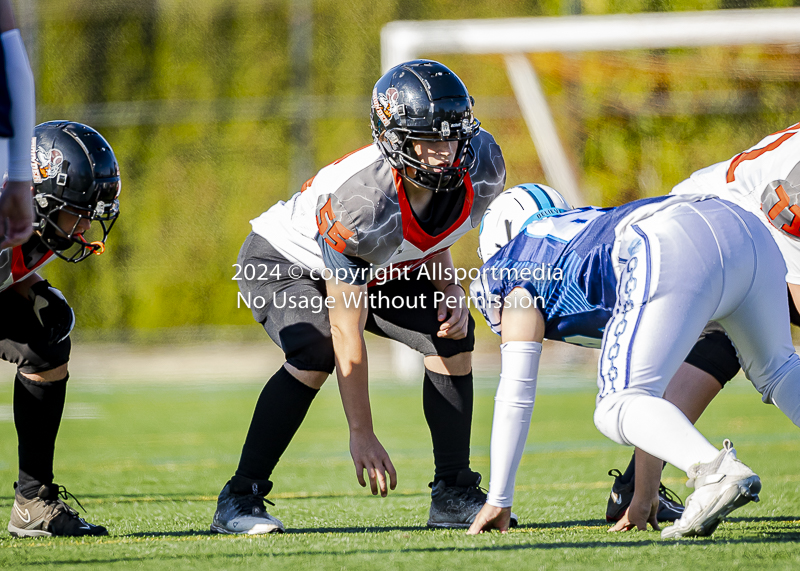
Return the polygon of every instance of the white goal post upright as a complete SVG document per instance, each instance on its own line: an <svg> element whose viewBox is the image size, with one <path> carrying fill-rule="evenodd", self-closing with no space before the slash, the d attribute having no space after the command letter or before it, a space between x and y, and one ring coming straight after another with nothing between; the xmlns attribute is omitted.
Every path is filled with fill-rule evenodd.
<svg viewBox="0 0 800 571"><path fill-rule="evenodd" d="M625 14L594 16L586 15L508 19L431 21L397 21L388 23L381 32L382 66L384 72L399 63L419 57L423 54L504 54L510 81L537 152L548 183L560 190L574 206L586 204L575 174L557 134L553 119L534 69L524 54L542 52L572 52L759 44L800 43L800 8L779 8L775 9L758 9Z"/></svg>

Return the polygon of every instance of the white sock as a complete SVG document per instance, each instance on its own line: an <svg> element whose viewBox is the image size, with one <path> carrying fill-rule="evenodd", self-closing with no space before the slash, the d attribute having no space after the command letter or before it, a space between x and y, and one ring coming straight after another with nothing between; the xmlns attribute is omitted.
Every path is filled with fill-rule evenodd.
<svg viewBox="0 0 800 571"><path fill-rule="evenodd" d="M624 439L631 444L685 471L695 463L713 461L720 451L709 443L678 408L664 399L648 395L636 394L627 397L620 410L619 428Z"/></svg>

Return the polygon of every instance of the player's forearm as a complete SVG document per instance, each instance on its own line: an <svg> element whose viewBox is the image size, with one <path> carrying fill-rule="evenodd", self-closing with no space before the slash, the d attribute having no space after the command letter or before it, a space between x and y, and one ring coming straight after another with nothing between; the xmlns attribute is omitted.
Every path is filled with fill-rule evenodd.
<svg viewBox="0 0 800 571"><path fill-rule="evenodd" d="M539 360L541 354L544 329L544 320L540 312L529 304L522 303L520 299L530 294L518 288L512 291L506 299L507 304L501 317L502 334L500 382L496 393L491 442L491 475L487 504L498 507L508 507L512 506L515 477L520 462L528 432L534 403Z"/></svg>
<svg viewBox="0 0 800 571"><path fill-rule="evenodd" d="M366 286L356 286L333 279L326 282L327 294L333 297L333 305L329 312L333 345L336 358L337 374L342 402L351 432L356 431L373 431L368 389L368 362L363 333L367 315L366 303L350 304L344 302L351 295L361 300L366 292Z"/></svg>
<svg viewBox="0 0 800 571"><path fill-rule="evenodd" d="M13 29L0 34L5 56L6 75L9 94L11 101L11 121L14 131L13 136L9 141L9 154L8 177L11 181L31 181L30 153L31 143L35 121L35 101L33 76L22 39L19 30Z"/></svg>
<svg viewBox="0 0 800 571"><path fill-rule="evenodd" d="M501 347L501 376L495 399L491 441L491 474L489 491L487 502L494 506L503 508L512 506L515 477L523 452L529 429L535 398L539 359L542 347L541 343L526 341L505 342Z"/></svg>
<svg viewBox="0 0 800 571"><path fill-rule="evenodd" d="M663 467L664 465L661 460L637 448L635 449L635 472L634 493L633 502L642 502L647 505L657 496Z"/></svg>
<svg viewBox="0 0 800 571"><path fill-rule="evenodd" d="M350 431L355 432L372 432L373 428L368 386L368 365L365 345L362 334L357 331L348 331L332 327L332 331L336 356L337 375L341 399Z"/></svg>

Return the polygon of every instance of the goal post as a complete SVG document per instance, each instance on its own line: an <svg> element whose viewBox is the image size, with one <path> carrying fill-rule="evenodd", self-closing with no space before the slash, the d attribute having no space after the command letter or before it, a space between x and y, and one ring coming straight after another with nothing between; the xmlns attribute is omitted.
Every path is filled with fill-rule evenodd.
<svg viewBox="0 0 800 571"><path fill-rule="evenodd" d="M473 20L419 21L397 21L388 23L381 32L381 62L384 71L399 63L428 54L499 54L504 56L508 77L533 142L548 183L557 188L576 206L586 204L574 170L557 133L553 117L533 66L525 54L548 52L575 52L732 46L755 44L800 44L800 8L759 9L676 12Z"/></svg>

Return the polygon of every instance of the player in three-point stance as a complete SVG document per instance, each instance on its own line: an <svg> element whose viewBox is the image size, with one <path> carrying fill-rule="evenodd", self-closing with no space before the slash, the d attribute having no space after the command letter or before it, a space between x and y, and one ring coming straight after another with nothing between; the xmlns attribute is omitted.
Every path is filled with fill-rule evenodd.
<svg viewBox="0 0 800 571"><path fill-rule="evenodd" d="M34 129L28 164L32 171L35 218L34 233L23 245L3 250L0 255L0 358L18 365L13 398L14 421L18 436L19 474L8 529L11 535L19 537L106 535L105 527L86 522L64 501L68 496L66 489L54 483L53 466L56 439L65 403L71 331L76 318L64 296L36 273L45 265L58 257L71 262L79 262L93 253L102 254L107 236L118 215L120 182L118 163L108 142L93 129L80 123L54 121L39 125Z"/></svg>
<svg viewBox="0 0 800 571"><path fill-rule="evenodd" d="M470 528L470 534L493 528L506 529L512 501L514 478L530 424L542 338L569 341L574 336L602 336L595 424L601 432L616 442L637 447L686 471L694 488L681 519L661 533L664 538L711 534L729 512L757 498L762 484L756 474L738 460L729 440L720 452L709 443L675 405L660 397L708 321L719 321L738 348L746 372L756 388L798 424L800 419L800 359L792 348L781 255L764 226L753 215L732 204L708 196L688 195L645 199L611 209L582 208L533 221L496 253L481 251L488 260L470 290L492 328L502 335L502 372L497 394L492 437L492 473L488 501ZM563 269L562 279L533 281L521 270L546 265ZM648 492L653 501L648 519L656 524L656 487Z"/></svg>
<svg viewBox="0 0 800 571"><path fill-rule="evenodd" d="M702 193L715 195L736 204L755 215L767 228L782 254L786 268L785 279L788 285L791 322L800 326L800 223L798 199L800 188L800 123L769 135L749 149L729 159L698 171L672 189L672 194ZM712 322L705 330L684 364L680 368L668 386L664 396L678 407L694 423L728 381L738 373L740 366L736 351L722 326ZM649 495L662 465L660 461L637 450L635 463L633 457L626 471L616 477L608 505L607 520L620 520L613 530L645 528L652 500ZM776 319L772 328L785 328L783 320ZM771 394L763 394L764 403L771 403ZM637 462L648 475L635 470ZM797 413L786 413L796 422Z"/></svg>
<svg viewBox="0 0 800 571"><path fill-rule="evenodd" d="M435 465L429 526L467 528L486 498L478 486L481 476L468 468L473 395L471 361L474 324L468 312L464 290L455 280L449 248L464 233L477 226L489 202L502 191L506 171L500 148L473 116L473 101L460 79L442 63L419 59L391 68L374 86L371 105L372 144L355 151L324 168L287 202L281 201L255 220L239 255L238 266L255 278L239 281L242 294L266 300L264 307L251 306L254 317L285 353L286 363L270 378L258 400L236 472L221 492L211 528L216 532L256 534L283 531L283 523L265 511L265 497L273 487L270 476L327 377L336 367L342 401L350 429L350 449L360 484L367 485L362 472L366 469L372 493L384 495L396 485L396 471L374 432L368 394L368 372L363 330L400 341L424 355L423 408L432 435ZM399 307L346 306L342 300L368 292L408 301ZM387 269L395 279L381 285L371 279ZM334 305L316 312L327 295ZM284 296L298 301L295 308L284 304Z"/></svg>

